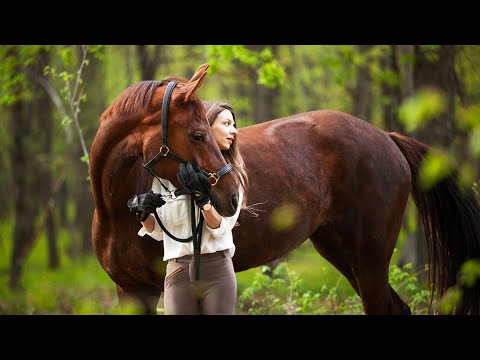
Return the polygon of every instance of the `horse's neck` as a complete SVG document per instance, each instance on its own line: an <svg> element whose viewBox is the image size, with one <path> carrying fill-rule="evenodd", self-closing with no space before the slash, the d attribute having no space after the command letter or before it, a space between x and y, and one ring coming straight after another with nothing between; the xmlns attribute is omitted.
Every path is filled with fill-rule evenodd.
<svg viewBox="0 0 480 360"><path fill-rule="evenodd" d="M107 127L100 128L92 146L90 169L90 173L92 184L92 189L96 206L98 211L107 210L117 201L121 202L129 194L133 194L138 186L138 178L140 178L138 169L141 168L141 159L136 155L141 148L141 144L134 143L127 132L124 134L116 129L113 131Z"/></svg>

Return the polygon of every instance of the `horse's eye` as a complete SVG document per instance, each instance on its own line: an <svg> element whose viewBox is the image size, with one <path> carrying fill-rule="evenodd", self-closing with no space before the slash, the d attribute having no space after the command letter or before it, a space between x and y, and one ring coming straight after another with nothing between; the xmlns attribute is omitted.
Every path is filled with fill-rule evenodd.
<svg viewBox="0 0 480 360"><path fill-rule="evenodd" d="M197 142L203 142L204 138L203 134L199 133L195 133L191 135L192 139Z"/></svg>

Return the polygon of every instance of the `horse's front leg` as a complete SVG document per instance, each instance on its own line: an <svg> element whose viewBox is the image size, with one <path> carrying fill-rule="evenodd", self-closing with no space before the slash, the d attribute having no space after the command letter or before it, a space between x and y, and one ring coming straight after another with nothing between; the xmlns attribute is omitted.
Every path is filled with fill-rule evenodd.
<svg viewBox="0 0 480 360"><path fill-rule="evenodd" d="M139 286L135 288L130 287L127 289L120 286L116 284L117 295L120 306L121 305L131 304L133 302L136 306L140 307L140 313L148 315L157 315L157 307L160 297L162 290L157 287L143 286Z"/></svg>

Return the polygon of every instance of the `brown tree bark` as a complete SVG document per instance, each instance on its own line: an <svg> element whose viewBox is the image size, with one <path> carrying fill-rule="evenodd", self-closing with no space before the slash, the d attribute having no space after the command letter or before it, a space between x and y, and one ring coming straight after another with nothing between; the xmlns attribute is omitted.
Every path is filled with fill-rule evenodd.
<svg viewBox="0 0 480 360"><path fill-rule="evenodd" d="M414 135L418 139L430 145L438 144L447 147L451 144L453 139L456 134L454 120L456 88L456 78L454 65L455 59L455 45L441 45L435 53L439 59L432 59L432 50L425 50L419 45L415 46L414 86L416 91L429 87L436 88L444 94L446 99L446 109L443 113L432 119L423 127L417 130Z"/></svg>
<svg viewBox="0 0 480 360"><path fill-rule="evenodd" d="M249 99L249 87L245 82L241 81L236 81L234 91L235 101L241 101L241 99ZM246 108L240 108L236 107L238 108L234 108L235 114L237 121L241 119L247 119L253 117L253 113L252 109ZM231 89L225 82L221 82L222 94L231 94ZM232 105L235 103L232 99L225 99Z"/></svg>
<svg viewBox="0 0 480 360"><path fill-rule="evenodd" d="M383 106L385 130L403 133L404 129L403 125L399 123L397 111L402 101L400 83L397 85L389 84L383 81L382 86L382 94L388 98ZM384 69L393 72L400 80L400 72L397 57L398 46L394 45L390 45L388 54L383 59L382 64Z"/></svg>
<svg viewBox="0 0 480 360"><path fill-rule="evenodd" d="M160 45L154 45L152 51L149 50L147 45L136 45L136 50L140 68L141 72L141 80L154 80L155 76L156 70L158 66L160 55Z"/></svg>
<svg viewBox="0 0 480 360"><path fill-rule="evenodd" d="M353 107L352 114L357 117L366 121L371 122L372 112L372 97L371 86L372 80L369 67L366 65L362 65L357 68L357 74L356 83L355 87L352 92ZM358 45L358 50L362 55L366 53L373 45Z"/></svg>
<svg viewBox="0 0 480 360"><path fill-rule="evenodd" d="M293 45L288 45L288 49L292 60L291 66L287 66L285 69L288 79L291 79L291 85L289 90L291 94L292 100L295 99L295 101L287 101L287 114L294 114L320 108L321 106L321 96L318 98L313 94L309 86L304 82L302 72L298 70L306 67L309 69L315 68L316 64L312 63L310 59L302 59L298 53L298 47ZM313 103L312 107L308 106ZM298 98L298 104L296 102Z"/></svg>
<svg viewBox="0 0 480 360"><path fill-rule="evenodd" d="M20 98L12 106L10 110L10 119L11 133L13 137L11 152L12 174L14 187L14 222L13 243L11 259L9 285L12 290L19 290L19 281L23 267L24 260L23 253L26 245L32 234L33 226L33 215L31 210L27 179L28 175L28 166L31 165L31 157L28 151L27 142L27 138L30 131L30 124L26 115L27 109L26 102ZM16 95L20 96L21 88L18 86L16 90ZM17 72L22 71L18 65Z"/></svg>
<svg viewBox="0 0 480 360"><path fill-rule="evenodd" d="M446 111L429 121L426 125L415 132L412 136L430 145L440 145L446 147L450 146L456 134L454 121L455 105L455 98L457 90L455 68L455 47L452 45L442 45L436 50L426 49L419 45L414 45L415 56L414 71L414 88L417 92L426 87L432 87L437 89L445 95L446 101ZM416 236L412 237L413 244L404 247L400 261L401 265L414 258L413 266L418 271L423 270L428 261L426 242L423 231L417 231ZM421 222L418 218L418 228L421 228ZM425 278L426 275L420 278ZM411 253L413 250L415 254Z"/></svg>
<svg viewBox="0 0 480 360"><path fill-rule="evenodd" d="M40 169L40 179L42 183L39 188L42 189L40 196L42 206L46 207L47 212L45 222L45 228L47 235L47 244L49 268L54 269L59 267L60 261L57 240L57 231L55 221L53 214L53 207L47 205L53 185L52 182L53 179L51 166L53 155L52 149L53 141L53 115L51 99L41 87L37 85L37 91L38 96L36 100L38 109L37 113L40 126L44 135L42 151L47 161ZM38 76L42 76L44 67L49 63L50 58L50 54L45 51L41 51L38 55L37 67L33 70L37 72Z"/></svg>
<svg viewBox="0 0 480 360"><path fill-rule="evenodd" d="M276 117L275 110L275 101L278 96L278 89L271 89L257 83L257 69L250 69L250 77L253 81L253 92L252 96L253 112L253 116L255 123L265 122L273 119ZM248 47L253 51L260 52L265 48L265 45L253 45ZM278 47L277 45L276 45L270 46L275 57Z"/></svg>

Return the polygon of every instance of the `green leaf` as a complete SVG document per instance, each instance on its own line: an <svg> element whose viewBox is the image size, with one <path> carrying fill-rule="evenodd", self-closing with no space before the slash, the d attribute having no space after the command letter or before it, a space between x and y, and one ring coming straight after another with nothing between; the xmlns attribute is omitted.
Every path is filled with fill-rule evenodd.
<svg viewBox="0 0 480 360"><path fill-rule="evenodd" d="M470 259L462 264L459 275L459 282L463 285L469 287L473 287L480 279L480 261L475 259Z"/></svg>
<svg viewBox="0 0 480 360"><path fill-rule="evenodd" d="M455 307L460 301L462 297L462 291L456 287L450 287L445 293L442 297L439 302L439 307L441 315L442 314L451 314L453 311Z"/></svg>
<svg viewBox="0 0 480 360"><path fill-rule="evenodd" d="M89 155L88 153L86 154L83 156L82 156L80 160L83 162L87 163L88 165L89 161Z"/></svg>
<svg viewBox="0 0 480 360"><path fill-rule="evenodd" d="M66 68L70 67L72 61L73 55L73 48L71 47L64 47L66 48L61 48L59 51L59 53L62 59L63 63L65 67Z"/></svg>
<svg viewBox="0 0 480 360"><path fill-rule="evenodd" d="M470 137L468 146L470 152L474 157L479 158L480 158L480 126L477 126L473 131Z"/></svg>
<svg viewBox="0 0 480 360"><path fill-rule="evenodd" d="M475 128L480 127L480 105L471 106L466 108L459 108L457 115L455 118L457 126L461 129L466 131L470 131Z"/></svg>
<svg viewBox="0 0 480 360"><path fill-rule="evenodd" d="M282 67L276 62L272 61L261 66L258 72L259 77L258 79L258 83L265 86L269 88L274 88L285 83L285 73Z"/></svg>
<svg viewBox="0 0 480 360"><path fill-rule="evenodd" d="M73 121L70 117L66 116L62 118L61 124L62 126L66 126L70 125Z"/></svg>
<svg viewBox="0 0 480 360"><path fill-rule="evenodd" d="M426 155L425 159L422 164L419 171L419 175L420 185L422 189L427 190L434 186L438 182L443 179L447 176L450 175L453 170L454 166L454 162L451 158L448 153L444 151L437 148L432 148Z"/></svg>
<svg viewBox="0 0 480 360"><path fill-rule="evenodd" d="M419 128L432 118L439 115L444 112L446 101L444 95L439 91L433 88L426 88L418 93L416 96L410 98L403 102L399 109L399 120L404 125L407 132L411 132Z"/></svg>

